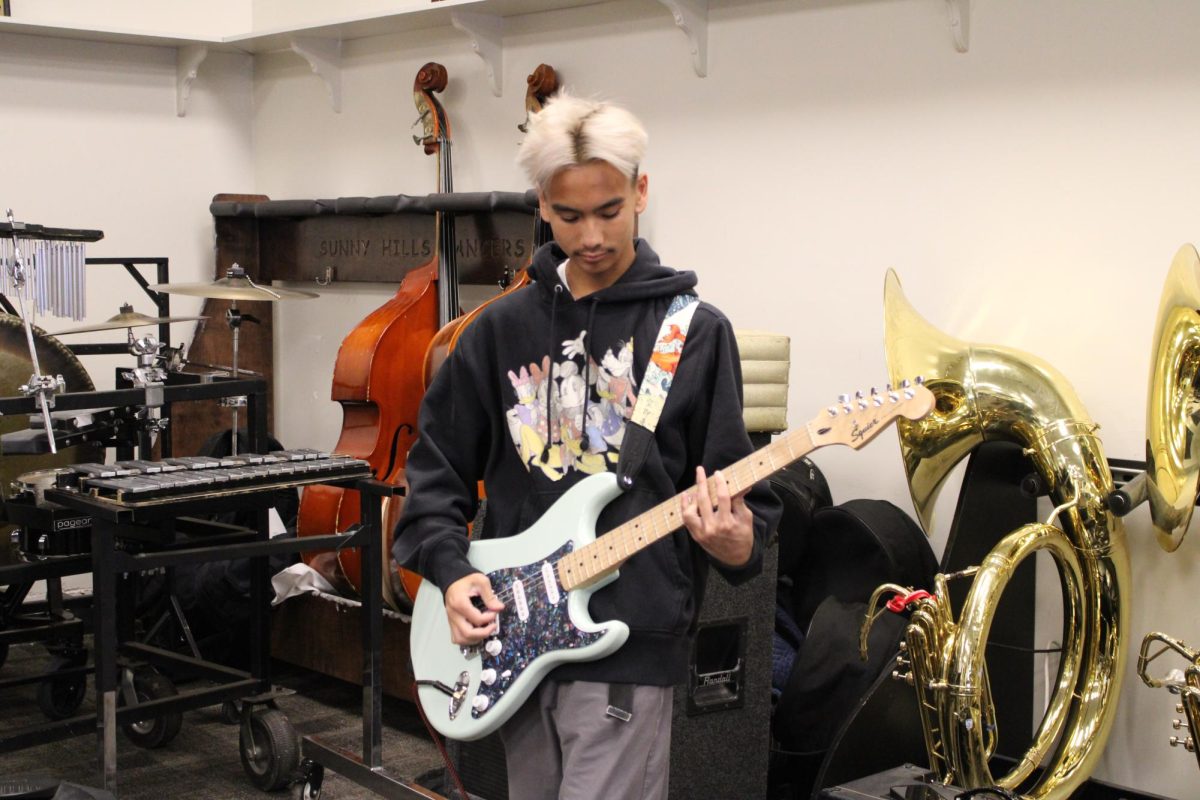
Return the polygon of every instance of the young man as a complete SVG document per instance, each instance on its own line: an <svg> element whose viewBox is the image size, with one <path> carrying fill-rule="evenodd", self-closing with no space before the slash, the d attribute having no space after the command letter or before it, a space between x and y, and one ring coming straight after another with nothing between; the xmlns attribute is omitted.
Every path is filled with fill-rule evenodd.
<svg viewBox="0 0 1200 800"><path fill-rule="evenodd" d="M567 489L591 473L616 470L634 406L665 316L676 297L695 294L696 275L662 266L647 242L634 238L637 216L647 207L648 177L639 170L648 137L634 116L616 106L561 95L532 119L518 160L539 192L541 216L551 225L555 242L538 250L532 262L533 285L498 300L468 329L428 390L419 419L420 437L407 459L408 498L395 535L395 559L442 589L454 643L477 644L494 632L502 604L486 577L468 563L467 525L477 513L477 481L483 480L488 503L480 537L507 537L528 529ZM526 800L569 798L667 798L673 685L686 678L690 634L710 564L736 584L759 573L766 534L779 518L779 503L763 483L732 497L718 470L715 497L706 490L706 475L736 461L751 450L742 419L740 364L730 322L714 308L701 302L693 316L669 393L635 482L602 511L596 532L604 532L687 489L681 514L687 526L630 557L620 568L621 577L592 596L589 610L596 620L620 619L631 627L630 638L613 654L599 661L565 664L554 670L500 732L507 751L510 797Z"/></svg>

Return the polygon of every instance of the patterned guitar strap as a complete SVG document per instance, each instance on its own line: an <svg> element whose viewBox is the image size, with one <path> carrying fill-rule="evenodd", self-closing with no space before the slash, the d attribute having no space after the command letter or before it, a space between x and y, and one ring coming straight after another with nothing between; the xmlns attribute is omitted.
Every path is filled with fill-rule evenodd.
<svg viewBox="0 0 1200 800"><path fill-rule="evenodd" d="M623 435L617 469L618 484L623 491L632 488L654 442L654 433L660 418L678 366L691 322L700 299L693 294L680 294L673 298L661 326L646 368L634 408ZM626 723L632 719L634 685L623 683L609 683L606 716Z"/></svg>
<svg viewBox="0 0 1200 800"><path fill-rule="evenodd" d="M645 371L637 399L622 440L617 469L618 482L623 491L632 488L654 441L654 432L658 423L674 378L693 316L699 304L699 297L693 294L680 294L673 298L662 323Z"/></svg>

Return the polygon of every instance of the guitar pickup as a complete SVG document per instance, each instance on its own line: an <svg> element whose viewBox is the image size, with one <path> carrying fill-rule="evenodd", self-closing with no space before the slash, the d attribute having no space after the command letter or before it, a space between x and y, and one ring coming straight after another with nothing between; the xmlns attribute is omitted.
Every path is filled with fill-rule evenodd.
<svg viewBox="0 0 1200 800"><path fill-rule="evenodd" d="M514 580L512 584L513 597L518 617L523 622L527 621L529 616L529 608L523 582L519 580Z"/></svg>
<svg viewBox="0 0 1200 800"><path fill-rule="evenodd" d="M548 600L551 605L557 605L561 597L554 571L553 565L548 561L543 563L541 570L542 574L543 582Z"/></svg>

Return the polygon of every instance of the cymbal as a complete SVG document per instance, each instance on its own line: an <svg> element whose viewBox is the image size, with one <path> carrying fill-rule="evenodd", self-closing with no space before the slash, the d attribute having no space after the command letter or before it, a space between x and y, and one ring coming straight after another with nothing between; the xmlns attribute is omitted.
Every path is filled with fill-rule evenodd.
<svg viewBox="0 0 1200 800"><path fill-rule="evenodd" d="M235 265L226 276L209 283L161 284L149 286L151 289L162 292L218 299L258 301L274 301L292 299L309 299L319 297L317 293L294 289L255 284Z"/></svg>
<svg viewBox="0 0 1200 800"><path fill-rule="evenodd" d="M50 334L54 336L69 334L146 326L168 323L200 320L207 318L203 316L152 317L133 311L131 306L122 305L122 312L110 318L104 322L65 330Z"/></svg>

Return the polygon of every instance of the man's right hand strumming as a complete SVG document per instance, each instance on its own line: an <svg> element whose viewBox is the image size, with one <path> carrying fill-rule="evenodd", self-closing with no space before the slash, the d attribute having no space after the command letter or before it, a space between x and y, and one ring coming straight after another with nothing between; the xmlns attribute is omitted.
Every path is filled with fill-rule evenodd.
<svg viewBox="0 0 1200 800"><path fill-rule="evenodd" d="M451 639L454 644L465 646L478 644L495 632L497 615L506 606L495 596L488 577L481 573L472 573L452 583L444 592L444 601L450 627Z"/></svg>

